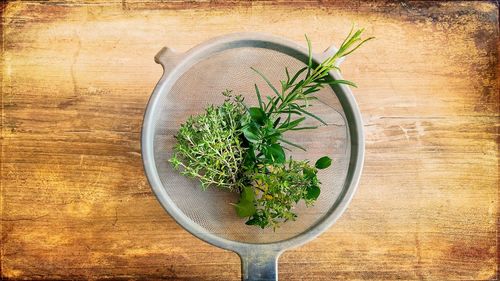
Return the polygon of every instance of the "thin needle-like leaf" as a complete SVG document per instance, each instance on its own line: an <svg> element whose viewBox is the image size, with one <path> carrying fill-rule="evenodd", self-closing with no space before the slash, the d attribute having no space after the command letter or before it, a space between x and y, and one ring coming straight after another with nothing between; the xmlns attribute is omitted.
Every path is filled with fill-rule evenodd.
<svg viewBox="0 0 500 281"><path fill-rule="evenodd" d="M340 46L343 47L341 46L345 46L345 44L351 37L351 35L354 29L354 24L352 24L351 28L349 33ZM340 47L339 50L340 52Z"/></svg>
<svg viewBox="0 0 500 281"><path fill-rule="evenodd" d="M308 50L308 67L311 68L312 68L312 49L311 42L305 33L305 38L307 42Z"/></svg>
<svg viewBox="0 0 500 281"><path fill-rule="evenodd" d="M291 130L295 130L294 131L300 130L315 129L319 127L317 126L307 126L303 127L299 127L289 129Z"/></svg>
<svg viewBox="0 0 500 281"><path fill-rule="evenodd" d="M375 38L376 37L372 37L368 38L364 40L351 50L348 52L342 55L345 56L346 56L352 53L353 52L366 42Z"/></svg>
<svg viewBox="0 0 500 281"><path fill-rule="evenodd" d="M291 113L299 115L302 115L302 113L298 111L292 110L283 110L275 112L279 114L284 113L284 114L287 113L285 114Z"/></svg>
<svg viewBox="0 0 500 281"><path fill-rule="evenodd" d="M309 94L319 91L320 89L316 87L312 87L303 92L303 95L306 96Z"/></svg>
<svg viewBox="0 0 500 281"><path fill-rule="evenodd" d="M268 78L264 76L261 72L256 69L252 67L250 68L263 78L268 85L278 97L282 100L283 100L283 98L281 94L278 91L272 84L268 79Z"/></svg>
<svg viewBox="0 0 500 281"><path fill-rule="evenodd" d="M298 108L298 110L307 115L319 121L325 125L327 125L327 123L325 122L319 117L314 114L302 109L301 107L299 110Z"/></svg>
<svg viewBox="0 0 500 281"><path fill-rule="evenodd" d="M279 98L275 98L277 99L273 99L273 101L272 101L270 109L268 110L267 115L270 116L273 112L274 114L274 111L276 107L278 102L279 102Z"/></svg>
<svg viewBox="0 0 500 281"><path fill-rule="evenodd" d="M289 84L291 85L295 84L294 83L301 73L305 71L308 67L304 67L302 68L298 71L297 72L292 78L293 79L291 79Z"/></svg>
<svg viewBox="0 0 500 281"><path fill-rule="evenodd" d="M279 140L287 144L295 147L301 149L301 150L305 151L307 150L303 147L299 145L289 141L282 138L279 139Z"/></svg>
<svg viewBox="0 0 500 281"><path fill-rule="evenodd" d="M279 127L278 128L280 129L289 130L297 126L303 121L305 120L305 117L302 117L300 118L287 123L285 123Z"/></svg>
<svg viewBox="0 0 500 281"><path fill-rule="evenodd" d="M292 93L296 91L302 87L304 83L304 80L302 80L298 82L295 86L291 92L292 92Z"/></svg>
<svg viewBox="0 0 500 281"><path fill-rule="evenodd" d="M260 92L258 88L257 84L254 84L256 93L257 95L259 106L260 109L264 109L263 106L263 104Z"/></svg>
<svg viewBox="0 0 500 281"><path fill-rule="evenodd" d="M351 86L357 88L357 85L353 82L346 80L342 80L338 79L340 80L335 80L327 82L324 83L332 85L339 84L343 84Z"/></svg>

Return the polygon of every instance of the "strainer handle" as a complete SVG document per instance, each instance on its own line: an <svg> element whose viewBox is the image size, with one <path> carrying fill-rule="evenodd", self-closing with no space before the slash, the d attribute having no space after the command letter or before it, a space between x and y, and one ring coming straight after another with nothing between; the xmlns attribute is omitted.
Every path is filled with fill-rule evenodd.
<svg viewBox="0 0 500 281"><path fill-rule="evenodd" d="M281 252L270 250L258 249L256 246L254 249L250 248L243 253L238 253L241 259L242 265L242 281L278 281L278 259Z"/></svg>

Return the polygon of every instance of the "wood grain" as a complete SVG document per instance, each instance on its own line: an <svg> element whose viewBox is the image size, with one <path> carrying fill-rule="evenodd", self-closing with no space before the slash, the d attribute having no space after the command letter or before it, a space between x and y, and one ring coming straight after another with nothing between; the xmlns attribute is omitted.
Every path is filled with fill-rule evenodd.
<svg viewBox="0 0 500 281"><path fill-rule="evenodd" d="M150 189L143 173L139 141L143 112L149 96L161 73L161 67L153 62L153 55L165 45L183 51L213 36L236 31L264 31L302 42L306 32L319 51L341 41L354 21L377 38L347 60L343 69L344 76L358 84L355 94L363 114L367 139L367 152L364 172L358 192L348 210L335 226L309 244L287 252L280 258L280 279L290 280L498 280L498 130L499 118L498 65L498 2L293 2L180 2L112 1L62 2L26 1L5 3L2 7L1 240L1 277L8 280L45 279L96 279L239 280L240 262L237 255L208 245L193 237L176 224L160 207Z"/></svg>

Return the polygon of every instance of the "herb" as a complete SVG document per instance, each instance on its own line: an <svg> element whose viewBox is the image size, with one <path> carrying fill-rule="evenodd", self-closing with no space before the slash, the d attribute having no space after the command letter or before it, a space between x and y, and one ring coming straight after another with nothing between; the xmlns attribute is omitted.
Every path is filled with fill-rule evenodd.
<svg viewBox="0 0 500 281"><path fill-rule="evenodd" d="M256 69L252 68L267 84L272 94L263 97L258 86L254 84L259 106L248 107L241 96L233 96L229 89L223 93L228 99L220 106L209 106L203 114L192 116L181 126L176 136L177 142L170 163L183 174L199 180L204 190L210 186L240 193L239 203L233 204L238 216L248 218L245 224L276 228L283 222L296 219L297 215L293 212L295 205L303 199L308 207L315 203L321 192L319 180L317 176L318 169L327 169L333 161L327 156L322 157L315 162L314 166L307 161L298 161L286 156L285 150L289 150L284 144L305 150L303 147L284 138L284 134L288 131L315 129L319 126L300 126L306 118L313 118L326 125L322 119L309 111L310 101L318 98L313 95L326 85L341 84L356 86L352 82L344 80L334 80L328 73L333 70L339 70L336 64L337 60L353 52L371 38L361 40L362 29L355 32L351 31L335 54L318 64L313 61L311 44L306 35L309 55L307 65L291 76L287 68L285 68L286 79L281 80L279 88L273 85L265 75Z"/></svg>
<svg viewBox="0 0 500 281"><path fill-rule="evenodd" d="M308 206L312 205L319 195L320 191L319 187L320 183L317 177L317 169L309 165L307 161L298 161L290 159L286 164L259 165L256 171L253 171L248 175L251 180L257 196L255 202L256 208L250 219L245 223L248 225L257 225L263 228L269 226L276 228L283 222L290 220L294 220L297 216L293 211L295 206L302 198Z"/></svg>
<svg viewBox="0 0 500 281"><path fill-rule="evenodd" d="M316 164L315 162L315 167L318 169L324 169L330 166L332 161L332 159L327 156L324 156L317 160Z"/></svg>
<svg viewBox="0 0 500 281"><path fill-rule="evenodd" d="M255 203L254 204L255 198L254 189L251 187L243 187L240 198L238 204L231 204L234 205L237 213L240 217L246 217L251 216L256 212Z"/></svg>
<svg viewBox="0 0 500 281"><path fill-rule="evenodd" d="M172 158L169 160L176 169L180 170L182 174L199 180L203 189L212 186L233 191L238 190L241 186L240 182L241 166L244 156L245 150L242 146L241 132L239 129L239 121L244 113L244 108L242 104L242 99L239 95L232 100L230 91L223 92L228 98L221 106L210 106L206 109L204 114L189 117L185 124L181 125L178 133L175 137L177 141Z"/></svg>

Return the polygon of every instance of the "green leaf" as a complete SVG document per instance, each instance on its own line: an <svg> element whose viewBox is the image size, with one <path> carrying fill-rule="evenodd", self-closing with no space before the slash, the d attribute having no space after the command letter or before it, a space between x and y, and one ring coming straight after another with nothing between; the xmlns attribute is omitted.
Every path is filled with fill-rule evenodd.
<svg viewBox="0 0 500 281"><path fill-rule="evenodd" d="M306 197L306 199L312 200L316 200L319 197L320 193L320 189L317 185L313 185L313 186L308 187Z"/></svg>
<svg viewBox="0 0 500 281"><path fill-rule="evenodd" d="M260 109L263 109L263 104L260 92L258 88L257 84L254 84L256 93L257 95Z"/></svg>
<svg viewBox="0 0 500 281"><path fill-rule="evenodd" d="M332 66L332 68L331 66L332 70L336 70L340 73L341 73L341 69L337 66Z"/></svg>
<svg viewBox="0 0 500 281"><path fill-rule="evenodd" d="M312 61L312 48L310 39L308 38L306 34L305 33L306 42L307 40L308 50L309 64L311 67Z"/></svg>
<svg viewBox="0 0 500 281"><path fill-rule="evenodd" d="M274 121L273 126L273 128L276 128L279 123L281 119L281 117L279 117Z"/></svg>
<svg viewBox="0 0 500 281"><path fill-rule="evenodd" d="M311 42L305 33L305 38L307 42L308 48L308 75L307 75L308 77L312 68L312 49Z"/></svg>
<svg viewBox="0 0 500 281"><path fill-rule="evenodd" d="M291 93L293 93L300 89L300 87L301 89L304 83L304 80L300 80L302 81L299 81L291 91Z"/></svg>
<svg viewBox="0 0 500 281"><path fill-rule="evenodd" d="M261 227L263 229L269 224L269 220L268 222L267 218L257 215L259 214L255 214L246 222L244 223L247 225L257 225Z"/></svg>
<svg viewBox="0 0 500 281"><path fill-rule="evenodd" d="M345 44L351 37L352 33L354 30L354 22L352 25L349 33L342 43L340 45L341 47L345 46ZM339 49L340 51L340 48Z"/></svg>
<svg viewBox="0 0 500 281"><path fill-rule="evenodd" d="M244 187L244 188L240 196L240 200L239 200L238 204L233 204L238 215L238 216L243 217L248 217L253 215L256 211L256 209L254 203L255 199L255 195L252 187Z"/></svg>
<svg viewBox="0 0 500 281"><path fill-rule="evenodd" d="M254 149L250 148L246 150L246 154L244 160L245 161L244 163L246 167L253 167L255 163L256 159L256 158L255 154Z"/></svg>
<svg viewBox="0 0 500 281"><path fill-rule="evenodd" d="M268 78L264 76L261 72L254 68L252 66L251 69L261 76L265 81L268 85L278 97L282 100L283 100L283 98L278 91L271 83L268 79Z"/></svg>
<svg viewBox="0 0 500 281"><path fill-rule="evenodd" d="M276 130L275 130L267 132L270 134L266 134L265 137L267 139L275 138L279 138L281 136L281 132L280 132Z"/></svg>
<svg viewBox="0 0 500 281"><path fill-rule="evenodd" d="M278 136L274 136L270 138L269 137L269 142L273 144L274 144L278 143L279 139L280 139L281 135L276 135ZM284 147L283 149L285 149Z"/></svg>
<svg viewBox="0 0 500 281"><path fill-rule="evenodd" d="M255 198L255 194L253 188L251 187L244 187L240 197L240 202L243 201L248 201L253 202Z"/></svg>
<svg viewBox="0 0 500 281"><path fill-rule="evenodd" d="M318 97L312 96L308 96L306 97L299 97L295 99L297 100L319 100Z"/></svg>
<svg viewBox="0 0 500 281"><path fill-rule="evenodd" d="M302 115L302 113L298 111L294 110L282 110L280 111L275 112L278 113L291 114Z"/></svg>
<svg viewBox="0 0 500 281"><path fill-rule="evenodd" d="M274 99L276 98L269 98L269 96L267 97L270 101L271 106L269 110L266 109L268 117L269 116L273 113L273 112L275 109L280 99L278 98Z"/></svg>
<svg viewBox="0 0 500 281"><path fill-rule="evenodd" d="M308 70L308 67L304 67L298 71L293 77L290 81L290 83L288 84L292 85L302 72L304 72L307 68Z"/></svg>
<svg viewBox="0 0 500 281"><path fill-rule="evenodd" d="M265 148L265 154L267 159L270 160L275 163L284 163L286 159L285 157L285 153L283 149L280 144L275 143Z"/></svg>
<svg viewBox="0 0 500 281"><path fill-rule="evenodd" d="M339 84L343 84L351 86L357 88L357 85L354 83L350 81L346 80L339 80L341 79L337 80L326 81L323 83L332 85Z"/></svg>
<svg viewBox="0 0 500 281"><path fill-rule="evenodd" d="M239 217L248 217L253 215L256 211L256 209L254 203L249 201L241 201L237 204L233 204L235 207L236 213L237 213Z"/></svg>
<svg viewBox="0 0 500 281"><path fill-rule="evenodd" d="M286 91L287 87L287 85L288 85L286 81L282 80L280 82L282 88L282 92Z"/></svg>
<svg viewBox="0 0 500 281"><path fill-rule="evenodd" d="M325 122L319 117L314 114L311 113L299 107L297 108L296 109L305 114L319 121L325 125L327 125L327 123Z"/></svg>
<svg viewBox="0 0 500 281"><path fill-rule="evenodd" d="M317 92L321 89L320 86L322 85L317 84L319 85L316 85L307 89L307 90L303 92L303 96L306 96L312 93Z"/></svg>
<svg viewBox="0 0 500 281"><path fill-rule="evenodd" d="M285 130L290 130L299 125L301 122L305 120L305 117L301 117L293 121L286 123L279 127L280 129Z"/></svg>
<svg viewBox="0 0 500 281"><path fill-rule="evenodd" d="M281 138L280 140L285 143L300 149L304 151L305 151L307 150L303 147L299 145L289 141Z"/></svg>
<svg viewBox="0 0 500 281"><path fill-rule="evenodd" d="M265 97L268 99L268 103L264 106L264 110L265 112L269 112L269 108L270 108L274 101L274 97L272 98L268 96Z"/></svg>
<svg viewBox="0 0 500 281"><path fill-rule="evenodd" d="M331 164L332 163L332 159L330 157L326 156L322 157L316 161L315 166L318 169L324 169L328 168Z"/></svg>
<svg viewBox="0 0 500 281"><path fill-rule="evenodd" d="M260 223L260 222L255 216L253 217L244 223L247 225L259 225Z"/></svg>
<svg viewBox="0 0 500 281"><path fill-rule="evenodd" d="M306 167L303 169L303 173L305 177L305 178L309 179L313 179L316 175L316 171L318 171L312 168Z"/></svg>
<svg viewBox="0 0 500 281"><path fill-rule="evenodd" d="M361 42L355 47L348 52L343 54L343 56L346 56L352 53L353 52L366 42L370 40L375 39L375 37L370 37L368 38L361 41L363 42Z"/></svg>
<svg viewBox="0 0 500 281"><path fill-rule="evenodd" d="M267 117L265 113L261 108L256 107L252 107L248 109L248 111L252 119L259 124L262 125L264 124Z"/></svg>
<svg viewBox="0 0 500 281"><path fill-rule="evenodd" d="M304 127L295 127L288 130L292 130L295 131L302 130L315 129L319 127L317 126L306 126Z"/></svg>
<svg viewBox="0 0 500 281"><path fill-rule="evenodd" d="M260 141L260 136L259 138L260 132L257 126L253 123L249 123L247 126L242 129L243 134L248 141L254 143L256 143Z"/></svg>

